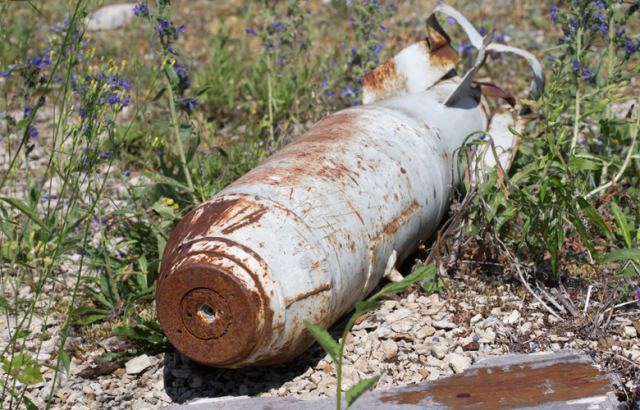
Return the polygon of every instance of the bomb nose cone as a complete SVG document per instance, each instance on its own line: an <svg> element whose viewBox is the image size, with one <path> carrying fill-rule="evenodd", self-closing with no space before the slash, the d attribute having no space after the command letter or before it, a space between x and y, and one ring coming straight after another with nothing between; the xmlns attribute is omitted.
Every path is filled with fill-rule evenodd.
<svg viewBox="0 0 640 410"><path fill-rule="evenodd" d="M181 267L159 283L157 298L157 310L158 318L170 342L181 352L196 361L207 365L233 367L233 363L247 357L256 346L260 337L259 321L256 317L258 313L260 301L255 298L230 270L224 268L215 263L205 263L202 257L197 260L182 262Z"/></svg>

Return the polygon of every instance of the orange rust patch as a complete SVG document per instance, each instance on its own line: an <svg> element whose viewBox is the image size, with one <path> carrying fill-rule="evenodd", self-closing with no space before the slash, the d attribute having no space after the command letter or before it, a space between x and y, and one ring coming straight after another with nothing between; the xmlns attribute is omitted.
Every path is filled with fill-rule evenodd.
<svg viewBox="0 0 640 410"><path fill-rule="evenodd" d="M523 365L512 365L508 367L493 367L476 369L438 381L418 391L404 391L396 394L381 396L380 401L386 403L411 404L415 405L430 397L435 404L449 406L453 408L474 408L493 409L516 408L535 406L545 403L561 402L608 394L611 388L606 376L587 363L559 363L543 366L539 363Z"/></svg>
<svg viewBox="0 0 640 410"><path fill-rule="evenodd" d="M388 60L376 68L365 75L363 79L363 85L373 90L380 90L385 88L385 83L390 79L397 75L395 62L392 60Z"/></svg>
<svg viewBox="0 0 640 410"><path fill-rule="evenodd" d="M452 69L456 63L460 60L458 53L450 46L447 43L446 45L438 48L431 51L430 57L430 61L433 65Z"/></svg>
<svg viewBox="0 0 640 410"><path fill-rule="evenodd" d="M397 216L393 220L386 224L374 239L373 241L374 245L376 243L385 236L393 235L413 214L419 207L419 204L415 200Z"/></svg>
<svg viewBox="0 0 640 410"><path fill-rule="evenodd" d="M332 288L332 283L325 283L316 288L304 293L295 296L291 298L286 299L285 304L287 308L291 305L297 302L305 299L309 297L328 290Z"/></svg>
<svg viewBox="0 0 640 410"><path fill-rule="evenodd" d="M295 186L301 177L310 176L337 181L338 179L349 178L352 182L357 183L357 173L340 164L336 164L331 160L335 152L340 152L353 136L362 129L357 123L358 114L353 112L338 112L327 117L319 122L300 138L291 143L267 159L264 163L236 181L233 185L258 183L263 184L283 186ZM331 167L325 165L325 160L335 165Z"/></svg>

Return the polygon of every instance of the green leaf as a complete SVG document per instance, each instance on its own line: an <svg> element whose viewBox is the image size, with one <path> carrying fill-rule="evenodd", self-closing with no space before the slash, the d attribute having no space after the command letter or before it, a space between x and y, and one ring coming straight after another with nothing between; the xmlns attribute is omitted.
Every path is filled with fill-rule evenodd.
<svg viewBox="0 0 640 410"><path fill-rule="evenodd" d="M49 228L37 215L32 208L22 201L18 199L14 198L2 197L0 195L0 201L6 202L14 208L18 209L20 212L44 229L48 233L50 232Z"/></svg>
<svg viewBox="0 0 640 410"><path fill-rule="evenodd" d="M38 383L44 381L40 368L40 366L36 361L32 361L25 366L22 370L16 377L19 381L25 384L29 385Z"/></svg>
<svg viewBox="0 0 640 410"><path fill-rule="evenodd" d="M640 248L626 248L622 249L617 249L612 251L605 257L603 261L608 263L613 262L618 262L630 260L635 260L640 261Z"/></svg>
<svg viewBox="0 0 640 410"><path fill-rule="evenodd" d="M382 302L381 302L374 300L369 299L367 300L361 301L356 304L356 308L354 314L355 317L358 317L367 312L375 310L381 306Z"/></svg>
<svg viewBox="0 0 640 410"><path fill-rule="evenodd" d="M376 384L380 377L379 375L374 377L362 380L353 386L345 393L345 397L349 406L350 406L363 394L370 389Z"/></svg>
<svg viewBox="0 0 640 410"><path fill-rule="evenodd" d="M587 217L600 229L603 234L605 234L610 240L612 237L612 233L608 227L604 222L598 213L584 198L578 197L577 200L578 204Z"/></svg>
<svg viewBox="0 0 640 410"><path fill-rule="evenodd" d="M374 300L378 299L382 295L399 293L407 288L416 282L421 281L428 275L433 272L435 272L435 266L434 264L426 266L422 266L417 269L402 280L397 282L390 283L385 286L378 292L368 299L370 300Z"/></svg>
<svg viewBox="0 0 640 410"><path fill-rule="evenodd" d="M305 326L312 334L316 340L332 358L334 362L338 362L339 349L339 345L328 332L324 329L305 320L303 322Z"/></svg>
<svg viewBox="0 0 640 410"><path fill-rule="evenodd" d="M632 247L632 241L630 228L628 224L626 216L614 201L613 203L612 201L611 206L612 213L614 214L618 228L621 232L627 248Z"/></svg>
<svg viewBox="0 0 640 410"><path fill-rule="evenodd" d="M71 374L70 373L70 357L68 353L64 350L60 350L60 358L67 375Z"/></svg>
<svg viewBox="0 0 640 410"><path fill-rule="evenodd" d="M575 170L596 171L602 168L602 164L585 158L575 157L571 157L569 161L569 167Z"/></svg>
<svg viewBox="0 0 640 410"><path fill-rule="evenodd" d="M191 192L191 189L186 185L180 182L173 178L167 176L154 173L144 173L144 175L148 177L155 183L168 185L182 190L187 192Z"/></svg>
<svg viewBox="0 0 640 410"><path fill-rule="evenodd" d="M9 304L8 300L2 296L0 296L0 311L5 311L9 312L13 311L13 307Z"/></svg>

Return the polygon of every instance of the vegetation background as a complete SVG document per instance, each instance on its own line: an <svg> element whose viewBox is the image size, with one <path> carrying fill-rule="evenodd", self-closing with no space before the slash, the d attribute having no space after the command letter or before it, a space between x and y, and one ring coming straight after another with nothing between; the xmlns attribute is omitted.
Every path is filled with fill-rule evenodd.
<svg viewBox="0 0 640 410"><path fill-rule="evenodd" d="M113 334L125 342L104 354L103 363L118 363L144 352L161 352L169 347L154 317L154 285L166 239L180 217L298 135L329 112L360 103L361 76L405 46L424 37L424 20L436 2L356 0L310 1L143 1L135 6L135 18L117 30L87 31L86 16L106 3L93 0L3 1L0 5L0 307L2 334L0 338L0 402L5 408L53 405L60 378L85 351ZM460 254L521 278L523 283L559 288L568 281L579 281L581 288L600 287L601 308L637 309L635 300L640 299L640 156L638 152L639 118L637 104L640 45L639 1L620 0L547 2L487 0L474 2L448 1L495 40L530 50L545 62L548 86L525 133L510 175L493 174L483 185L458 187L470 199L454 207L459 223L418 258L436 264L439 279L430 273L423 285L430 292L443 290L440 281L454 271L474 274L454 262ZM528 68L508 60L496 60L481 74L514 93L527 88ZM454 26L449 27L462 58L461 72L473 52ZM44 400L37 401L27 391L39 383L50 389Z"/></svg>

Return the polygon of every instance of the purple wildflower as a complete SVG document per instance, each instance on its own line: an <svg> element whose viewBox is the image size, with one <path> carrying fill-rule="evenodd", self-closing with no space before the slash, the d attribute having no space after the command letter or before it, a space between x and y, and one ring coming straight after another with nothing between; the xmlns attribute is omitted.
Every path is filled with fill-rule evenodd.
<svg viewBox="0 0 640 410"><path fill-rule="evenodd" d="M558 16L558 8L555 4L550 7L550 11L551 19L554 23L558 21L559 17Z"/></svg>
<svg viewBox="0 0 640 410"><path fill-rule="evenodd" d="M123 99L122 99L121 103L123 107L126 107L130 105L131 101L131 97L132 96L128 95Z"/></svg>
<svg viewBox="0 0 640 410"><path fill-rule="evenodd" d="M33 125L29 125L27 129L27 131L31 138L36 138L39 136L39 132L38 131Z"/></svg>
<svg viewBox="0 0 640 410"><path fill-rule="evenodd" d="M24 107L23 112L24 117L27 117L31 115L32 113L33 112L31 107L27 105L27 106Z"/></svg>
<svg viewBox="0 0 640 410"><path fill-rule="evenodd" d="M603 22L596 24L594 27L596 30L602 34L608 34L609 30L608 24L604 22Z"/></svg>
<svg viewBox="0 0 640 410"><path fill-rule="evenodd" d="M108 102L110 106L113 106L120 103L121 101L120 96L116 93L111 93L111 94L108 99Z"/></svg>
<svg viewBox="0 0 640 410"><path fill-rule="evenodd" d="M170 22L164 19L158 19L157 22L157 30L160 35L164 35L169 31L170 27Z"/></svg>
<svg viewBox="0 0 640 410"><path fill-rule="evenodd" d="M604 3L601 1L597 1L594 3L594 7L598 9L604 9L605 7Z"/></svg>
<svg viewBox="0 0 640 410"><path fill-rule="evenodd" d="M573 59L571 67L573 72L575 73L579 70L581 66L578 60L577 59Z"/></svg>
<svg viewBox="0 0 640 410"><path fill-rule="evenodd" d="M257 33L255 29L251 28L246 28L245 31L246 34L252 37L256 37L257 35Z"/></svg>
<svg viewBox="0 0 640 410"><path fill-rule="evenodd" d="M581 76L584 81L589 82L590 82L594 81L596 77L596 73L595 69L586 66L582 68L581 72Z"/></svg>
<svg viewBox="0 0 640 410"><path fill-rule="evenodd" d="M148 6L144 3L139 3L134 6L134 12L135 16L144 16L149 17L150 13Z"/></svg>
<svg viewBox="0 0 640 410"><path fill-rule="evenodd" d="M634 44L632 40L628 39L626 39L624 45L625 52L629 55L633 54L637 49L635 44Z"/></svg>
<svg viewBox="0 0 640 410"><path fill-rule="evenodd" d="M347 86L343 91L342 93L342 97L349 97L354 96L356 95L355 91L351 86Z"/></svg>
<svg viewBox="0 0 640 410"><path fill-rule="evenodd" d="M640 287L637 287L635 291L635 295L634 296L635 300L640 301Z"/></svg>
<svg viewBox="0 0 640 410"><path fill-rule="evenodd" d="M191 80L189 76L189 71L187 67L183 66L178 63L174 63L174 70L180 81L182 88L186 89L190 87L191 85Z"/></svg>
<svg viewBox="0 0 640 410"><path fill-rule="evenodd" d="M182 100L180 104L182 108L186 109L187 111L191 111L196 108L198 104L198 100L194 98L188 98L183 100Z"/></svg>
<svg viewBox="0 0 640 410"><path fill-rule="evenodd" d="M577 29L579 25L579 23L576 19L572 18L569 19L569 24L573 29Z"/></svg>
<svg viewBox="0 0 640 410"><path fill-rule="evenodd" d="M452 17L447 17L446 22L450 25L454 25L456 24L456 20Z"/></svg>

